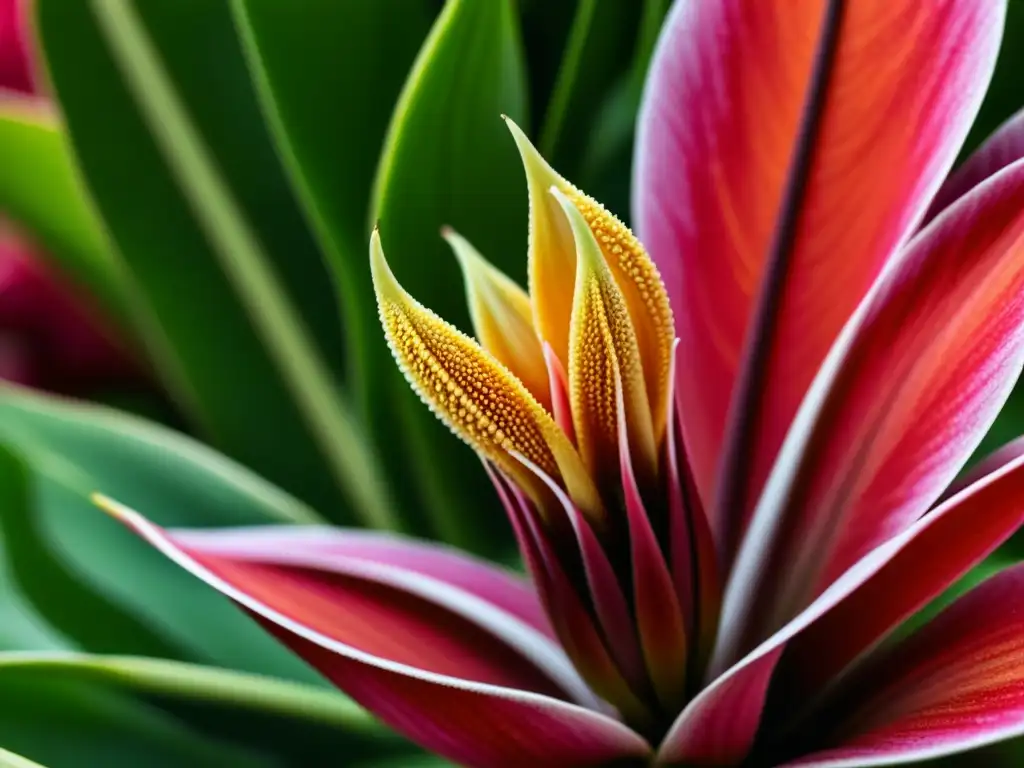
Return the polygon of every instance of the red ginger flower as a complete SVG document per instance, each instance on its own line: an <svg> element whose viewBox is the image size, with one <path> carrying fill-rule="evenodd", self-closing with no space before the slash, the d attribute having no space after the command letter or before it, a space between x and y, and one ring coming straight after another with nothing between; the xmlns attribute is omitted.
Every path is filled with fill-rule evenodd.
<svg viewBox="0 0 1024 768"><path fill-rule="evenodd" d="M67 394L82 394L102 386L139 378L138 368L125 349L91 308L57 275L43 263L36 248L10 224L5 222L0 210L0 379ZM27 0L0 0L0 101L6 91L15 94L14 98L35 97L35 81L28 39Z"/></svg>
<svg viewBox="0 0 1024 768"><path fill-rule="evenodd" d="M1002 405L1024 364L1024 163L1017 118L939 189L975 114L993 65L1006 7L995 1L683 0L669 14L654 60L639 125L635 219L654 260L624 226L551 169L512 124L526 170L531 206L529 295L484 261L463 239L447 231L466 274L477 342L409 297L391 273L374 232L370 260L384 329L399 366L427 405L484 459L518 537L531 583L452 551L382 535L313 529L165 532L115 501L101 502L167 555L230 597L361 704L421 745L468 766L870 766L925 759L1024 734L1024 567L1012 568L984 583L908 638L894 639L893 630L995 549L1024 522L1024 444L1012 444L951 486Z"/></svg>

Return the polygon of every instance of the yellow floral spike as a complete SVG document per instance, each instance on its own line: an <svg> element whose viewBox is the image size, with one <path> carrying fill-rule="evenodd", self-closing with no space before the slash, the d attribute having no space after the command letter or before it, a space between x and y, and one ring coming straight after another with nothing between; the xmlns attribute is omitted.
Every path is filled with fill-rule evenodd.
<svg viewBox="0 0 1024 768"><path fill-rule="evenodd" d="M655 441L660 445L665 434L670 383L671 352L675 337L674 320L666 289L657 268L633 233L601 204L570 186L569 190L562 190L580 212L587 223L623 296L632 319L644 372L648 401L651 406Z"/></svg>
<svg viewBox="0 0 1024 768"><path fill-rule="evenodd" d="M518 379L475 342L416 301L398 283L386 261L376 228L370 240L371 269L380 318L390 348L403 374L423 401L456 435L497 466L544 508L547 492L540 480L515 457L521 455L556 480L560 480L575 502L587 513L600 518L603 510L597 492L572 444L554 421Z"/></svg>
<svg viewBox="0 0 1024 768"><path fill-rule="evenodd" d="M575 238L577 257L577 268L569 346L569 391L577 442L585 465L594 477L618 477L619 464L617 390L621 387L631 451L640 475L648 479L656 477L658 453L636 333L623 295L612 275L593 233L583 214L565 194L553 186L550 193L561 205Z"/></svg>
<svg viewBox="0 0 1024 768"><path fill-rule="evenodd" d="M542 338L549 341L561 360L568 360L568 327L572 312L571 297L576 277L575 244L548 190L553 186L564 194L583 215L622 294L633 323L644 371L656 442L660 444L664 436L669 386L669 371L674 332L673 317L666 290L656 267L633 233L598 202L583 193L552 169L514 122L506 118L523 160L529 187L530 217L529 281L536 327Z"/></svg>
<svg viewBox="0 0 1024 768"><path fill-rule="evenodd" d="M466 239L450 228L444 228L441 233L453 250L461 266L465 281L468 302L477 339L481 345L511 371L546 409L551 412L551 390L542 347L533 324L530 297L520 286L488 262Z"/></svg>

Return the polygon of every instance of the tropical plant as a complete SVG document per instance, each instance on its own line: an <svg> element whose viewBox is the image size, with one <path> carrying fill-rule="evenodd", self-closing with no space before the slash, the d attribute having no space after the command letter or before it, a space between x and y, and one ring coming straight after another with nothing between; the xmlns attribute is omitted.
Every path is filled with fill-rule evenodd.
<svg viewBox="0 0 1024 768"><path fill-rule="evenodd" d="M166 2L36 0L34 18L58 112L14 100L0 112L0 202L145 350L190 429L267 479L198 443L135 417L8 388L0 392L0 507L4 534L3 647L32 650L0 655L0 745L50 765L255 765L459 761L472 765L648 763L721 764L885 764L962 750L1013 735L1019 727L1016 600L1020 572L986 556L1020 523L1020 445L1013 444L955 482L1019 373L1020 187L1019 121L1008 126L937 190L968 130L994 63L1004 4L992 1L802 3L788 8L738 0L678 3L662 35L639 124L633 217L655 260L583 188L623 211L635 104L665 3L522 3L451 0L440 10L429 0ZM503 498L533 583L448 547L325 523L394 527L501 555ZM89 492L139 534L243 606L271 634L87 504ZM431 758L378 724L284 648L288 647L385 722L442 757ZM471 448L462 450L403 382L398 368ZM530 295L519 287L530 202ZM995 571L996 575L932 619L951 594ZM524 131L530 112L544 112L536 152ZM476 338L445 324L412 294Z"/></svg>
<svg viewBox="0 0 1024 768"><path fill-rule="evenodd" d="M508 558L512 535L497 519L482 527L474 489L487 480L471 451L458 456L404 388L378 335L365 244L373 218L401 218L413 233L502 216L508 199L522 207L518 163L497 115L535 116L547 150L596 183L608 183L626 197L610 168L628 158L638 85L668 0L617 4L596 14L596 3L364 0L96 3L1 0L0 67L13 75L0 86L0 212L19 232L19 292L0 291L0 318L18 309L18 331L64 317L47 298L54 273L147 358L141 362L177 407L98 389L77 376L24 376L21 361L0 376L117 403L170 422L222 450L231 460L174 431L107 408L73 403L9 387L0 390L0 651L0 744L49 765L177 765L187 759L214 764L324 764L343 752L354 761L414 762L420 752L335 695L325 700L323 679L262 636L222 600L207 595L115 525L97 525L88 494L96 488L145 508L167 526L217 526L325 521L391 526ZM399 467L381 458L394 445L380 425L421 435ZM444 487L428 471L440 458L464 483L461 493ZM407 257L435 258L438 273L458 274L453 256L438 248ZM482 167L508 181L490 190L470 182ZM417 178L430 195L396 193L395 178ZM515 236L491 233L491 241L513 261ZM169 104L174 135L158 130ZM46 293L24 278L45 274ZM577 136L591 126L608 125L585 141ZM35 331L25 347L42 353ZM25 260L24 232L36 243ZM276 486L234 462L254 467Z"/></svg>
<svg viewBox="0 0 1024 768"><path fill-rule="evenodd" d="M947 180L994 68L1006 10L997 3L952 0L939 8L919 4L813 3L804 8L739 2L678 3L664 26L639 116L634 217L655 261L621 222L551 168L512 120L506 118L523 159L530 201L529 295L452 231L445 232L464 266L477 341L443 320L400 286L374 230L369 256L381 323L396 363L425 405L483 459L513 526L533 587L434 546L307 528L202 532L163 530L121 503L99 496L98 503L178 564L244 608L274 635L382 720L429 750L465 765L872 766L943 757L1024 734L1023 566L1009 567L971 590L914 632L897 638L898 627L980 563L1024 523L1024 451L1013 442L954 483L1002 407L1024 365L1024 161L1018 116ZM895 57L884 78L869 74L884 50Z"/></svg>

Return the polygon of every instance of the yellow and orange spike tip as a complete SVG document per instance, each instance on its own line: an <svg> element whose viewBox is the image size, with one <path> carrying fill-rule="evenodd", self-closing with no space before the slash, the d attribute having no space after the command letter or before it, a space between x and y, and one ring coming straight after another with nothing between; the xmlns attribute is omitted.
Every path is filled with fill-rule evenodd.
<svg viewBox="0 0 1024 768"><path fill-rule="evenodd" d="M569 327L573 313L572 299L576 277L576 243L560 207L548 191L553 187L563 194L582 215L622 295L633 323L644 374L645 385L651 409L655 443L661 444L665 432L670 360L674 333L673 317L666 290L656 266L632 232L598 202L583 193L552 169L514 122L506 118L506 122L515 140L523 162L528 184L530 207L529 278L535 326L541 338L549 342L561 360L567 361L569 352Z"/></svg>
<svg viewBox="0 0 1024 768"><path fill-rule="evenodd" d="M496 359L468 337L412 298L399 284L386 261L378 232L375 228L370 243L371 268L381 323L396 363L420 398L456 435L497 466L538 501L547 497L542 484L513 454L519 454L556 480L561 480L574 501L590 514L601 515L601 506L597 494L575 450L554 421L520 381Z"/></svg>

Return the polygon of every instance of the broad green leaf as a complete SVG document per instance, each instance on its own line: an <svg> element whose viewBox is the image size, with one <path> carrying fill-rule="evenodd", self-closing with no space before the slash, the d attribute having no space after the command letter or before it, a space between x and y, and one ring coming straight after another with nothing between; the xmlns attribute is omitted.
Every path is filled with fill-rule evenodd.
<svg viewBox="0 0 1024 768"><path fill-rule="evenodd" d="M372 295L364 291L371 183L387 126L403 83L420 44L428 32L432 15L425 0L294 0L285 4L276 0L232 0L232 7L266 114L292 178L332 268L334 282L344 314L343 330L350 363L350 388L364 397L370 383L362 374L367 340L376 340L377 328Z"/></svg>
<svg viewBox="0 0 1024 768"><path fill-rule="evenodd" d="M188 725L194 725L217 738L242 745L274 761L284 759L287 765L379 764L386 759L396 765L413 764L423 753L382 725L338 691L310 687L266 677L157 659L66 653L0 653L0 689L10 680L43 680L82 685L155 703Z"/></svg>
<svg viewBox="0 0 1024 768"><path fill-rule="evenodd" d="M88 291L108 314L125 328L130 328L126 284L113 259L74 168L65 137L53 110L38 100L25 98L0 99L0 211L27 229L43 248L42 253L78 285Z"/></svg>
<svg viewBox="0 0 1024 768"><path fill-rule="evenodd" d="M0 522L0 651L13 650L25 650L48 651L65 650L74 647L73 643L63 636L45 620L23 593L16 581L7 554L8 548L6 532ZM11 492L8 487L0 487L0 504L5 504ZM3 472L4 464L0 458L0 476ZM5 455L0 447L0 457Z"/></svg>
<svg viewBox="0 0 1024 768"><path fill-rule="evenodd" d="M199 1L159 0L136 4L127 1L66 3L59 0L41 0L34 5L46 59L82 173L113 240L151 316L147 327L159 330L165 374L191 414L222 449L303 498L334 519L388 524L390 509L372 457L340 393L337 370L343 363L328 275L289 192L273 146L263 124L226 4Z"/></svg>
<svg viewBox="0 0 1024 768"><path fill-rule="evenodd" d="M306 506L204 446L161 427L98 406L74 405L8 387L0 389L0 512L7 562L18 587L43 617L86 650L161 655L268 673L283 677L319 681L316 676L219 595L213 593L93 507L88 497L98 491L129 500L164 525L181 527L228 526L318 520Z"/></svg>
<svg viewBox="0 0 1024 768"><path fill-rule="evenodd" d="M12 673L4 674L0 692L0 744L10 751L51 768L81 768L86 765L107 768L179 768L184 765L194 768L270 768L277 764L237 744L231 744L206 735L143 701L79 682Z"/></svg>
<svg viewBox="0 0 1024 768"><path fill-rule="evenodd" d="M648 66L662 24L671 0L644 0L629 70L607 87L603 101L593 116L580 161L580 183L599 199L628 221L629 215L631 168L636 119Z"/></svg>
<svg viewBox="0 0 1024 768"><path fill-rule="evenodd" d="M570 179L577 178L582 156L597 114L613 86L629 73L641 12L641 3L600 3L596 0L580 0L565 49L554 91L546 111L538 145L542 154Z"/></svg>
<svg viewBox="0 0 1024 768"><path fill-rule="evenodd" d="M518 280L525 276L527 215L525 179L515 146L499 115L504 112L525 125L526 95L517 16L510 0L449 0L422 48L397 105L376 179L373 209L389 261L398 279L418 299L463 329L470 329L461 276L456 260L438 233L443 224L453 226L498 267ZM477 459L443 427L413 395L391 359L381 332L368 348L367 373L375 384L363 406L387 454L388 467L411 503L422 505L439 536L462 546L492 549L501 540L492 532L507 528ZM373 296L366 257L359 285L367 297Z"/></svg>
<svg viewBox="0 0 1024 768"><path fill-rule="evenodd" d="M263 676L154 658L66 653L0 653L0 680L15 671L40 678L96 682L119 687L134 693L155 695L192 701L205 701L242 709L256 710L280 717L311 721L357 733L382 736L390 733L360 707L339 692Z"/></svg>

